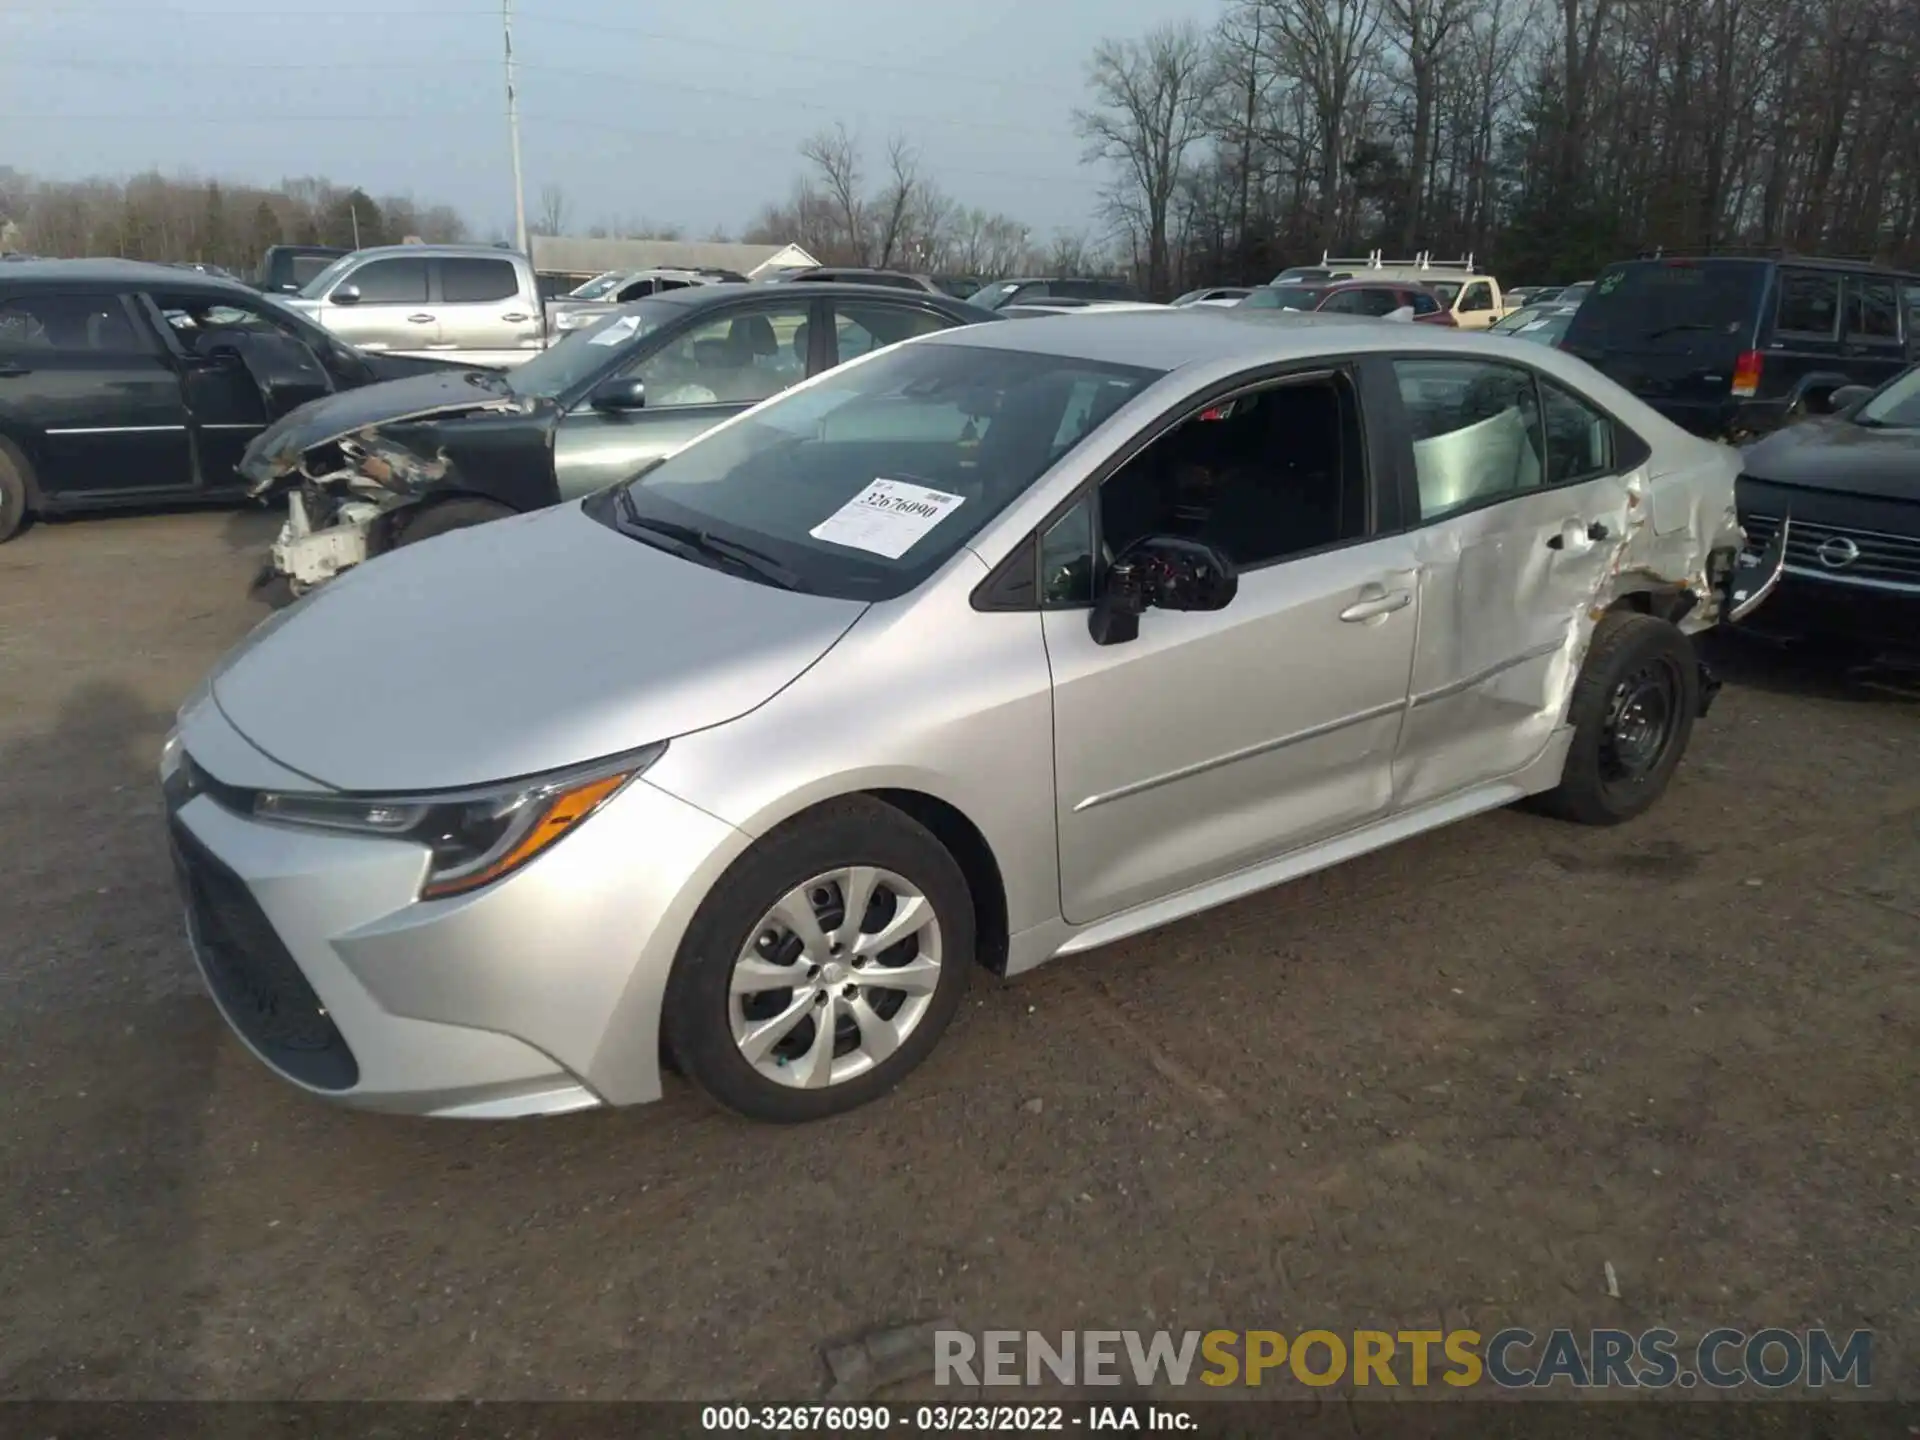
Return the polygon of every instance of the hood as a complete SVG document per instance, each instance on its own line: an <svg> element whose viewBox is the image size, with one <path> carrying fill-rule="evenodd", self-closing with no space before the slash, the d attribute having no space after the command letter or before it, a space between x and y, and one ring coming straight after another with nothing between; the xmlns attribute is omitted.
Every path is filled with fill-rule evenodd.
<svg viewBox="0 0 1920 1440"><path fill-rule="evenodd" d="M390 794L453 788L523 777L589 761L724 723L766 702L831 648L867 608L865 603L788 592L689 562L603 527L574 504L445 534L355 568L274 617L222 662L211 683L216 704L234 727L278 762L337 789Z"/></svg>
<svg viewBox="0 0 1920 1440"><path fill-rule="evenodd" d="M242 477L261 486L293 470L306 452L369 427L482 410L532 410L537 403L511 393L504 377L494 370L438 370L343 391L301 406L261 432L249 445L238 466Z"/></svg>
<svg viewBox="0 0 1920 1440"><path fill-rule="evenodd" d="M1831 417L1795 425L1768 437L1743 452L1743 470L1752 478L1773 483L1890 500L1920 500L1920 431L1863 426Z"/></svg>

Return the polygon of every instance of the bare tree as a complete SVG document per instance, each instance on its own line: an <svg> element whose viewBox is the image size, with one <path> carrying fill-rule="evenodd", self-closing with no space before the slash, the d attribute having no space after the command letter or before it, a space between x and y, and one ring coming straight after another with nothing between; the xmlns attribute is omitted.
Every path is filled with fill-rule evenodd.
<svg viewBox="0 0 1920 1440"><path fill-rule="evenodd" d="M1332 247L1339 241L1340 181L1348 150L1350 111L1380 25L1379 0L1258 0L1276 34L1282 39L1285 58L1310 96L1320 127L1320 237L1323 247Z"/></svg>
<svg viewBox="0 0 1920 1440"><path fill-rule="evenodd" d="M1168 295L1171 273L1168 228L1169 212L1190 152L1204 136L1208 52L1198 30L1190 24L1158 28L1138 41L1101 41L1088 67L1095 108L1075 112L1076 126L1088 143L1087 158L1107 160L1118 167L1119 177L1108 199L1114 216L1146 242L1147 289L1155 296Z"/></svg>
<svg viewBox="0 0 1920 1440"><path fill-rule="evenodd" d="M1434 151L1434 134L1442 65L1456 39L1469 9L1469 0L1386 0L1385 15L1394 41L1403 54L1407 66L1406 87L1411 93L1412 107L1409 161L1402 207L1401 244L1410 254L1419 243Z"/></svg>
<svg viewBox="0 0 1920 1440"><path fill-rule="evenodd" d="M867 228L867 210L861 195L862 173L857 146L842 124L830 130L821 131L802 143L799 154L815 168L828 197L837 210L844 244L842 255L846 263L862 266L870 264Z"/></svg>
<svg viewBox="0 0 1920 1440"><path fill-rule="evenodd" d="M872 251L880 268L890 268L902 248L918 197L920 187L916 153L901 139L896 137L888 143L888 181L871 209L875 235Z"/></svg>
<svg viewBox="0 0 1920 1440"><path fill-rule="evenodd" d="M555 182L541 187L540 208L536 223L536 233L552 236L558 236L564 233L569 209L563 188Z"/></svg>

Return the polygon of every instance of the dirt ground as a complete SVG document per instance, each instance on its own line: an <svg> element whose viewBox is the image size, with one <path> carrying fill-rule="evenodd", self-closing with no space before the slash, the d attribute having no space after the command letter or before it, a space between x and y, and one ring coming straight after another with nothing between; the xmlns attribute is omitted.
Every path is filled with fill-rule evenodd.
<svg viewBox="0 0 1920 1440"><path fill-rule="evenodd" d="M244 594L271 521L259 514L192 513L41 525L0 550L0 1207L0 1396L19 1398L817 1398L826 1384L819 1345L878 1326L949 1313L967 1329L1613 1327L1871 1327L1879 1396L1920 1396L1920 707L1741 646L1721 655L1728 685L1663 806L1637 824L1601 833L1501 812L1007 985L983 976L933 1060L888 1101L834 1123L781 1131L715 1114L681 1086L647 1109L494 1126L368 1117L315 1103L269 1075L226 1032L189 968L164 850L153 763L175 704L261 612Z"/></svg>

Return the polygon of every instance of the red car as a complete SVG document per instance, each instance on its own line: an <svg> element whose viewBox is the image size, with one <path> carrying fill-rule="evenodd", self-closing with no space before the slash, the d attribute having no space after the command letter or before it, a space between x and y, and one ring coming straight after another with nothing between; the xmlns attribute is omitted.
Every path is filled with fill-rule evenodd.
<svg viewBox="0 0 1920 1440"><path fill-rule="evenodd" d="M1256 287L1241 303L1242 307L1309 312L1334 313L1383 318L1403 309L1411 309L1413 322L1458 328L1450 309L1424 286L1400 281L1354 279L1327 283L1286 283Z"/></svg>

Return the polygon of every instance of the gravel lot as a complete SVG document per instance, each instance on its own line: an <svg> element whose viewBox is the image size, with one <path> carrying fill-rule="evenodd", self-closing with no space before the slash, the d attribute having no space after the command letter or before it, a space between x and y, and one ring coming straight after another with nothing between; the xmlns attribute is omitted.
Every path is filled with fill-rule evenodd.
<svg viewBox="0 0 1920 1440"><path fill-rule="evenodd" d="M1615 1326L1874 1328L1877 1394L1920 1396L1920 708L1741 647L1723 655L1729 684L1664 805L1635 825L1600 833L1502 812L1007 985L984 976L932 1062L881 1105L822 1126L761 1130L715 1113L681 1087L649 1109L489 1127L360 1116L310 1101L264 1072L224 1030L183 953L152 765L175 704L262 612L245 594L270 517L201 512L42 525L0 549L0 848L7 857L0 984L0 1397L815 1398L825 1382L818 1346L870 1328L948 1312L970 1329Z"/></svg>

